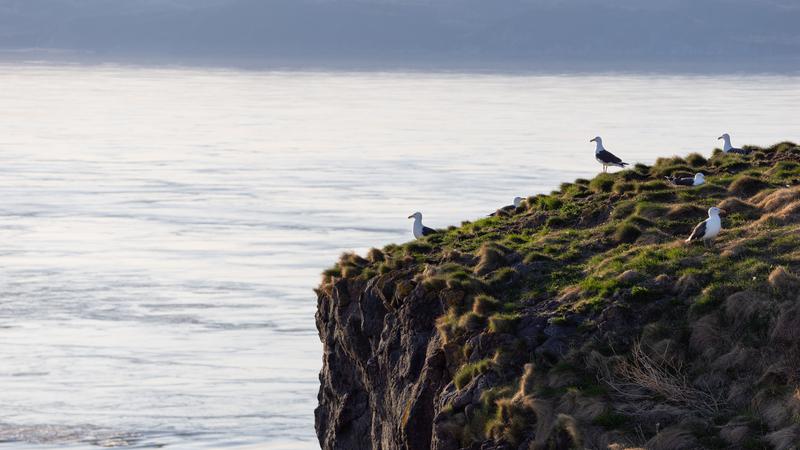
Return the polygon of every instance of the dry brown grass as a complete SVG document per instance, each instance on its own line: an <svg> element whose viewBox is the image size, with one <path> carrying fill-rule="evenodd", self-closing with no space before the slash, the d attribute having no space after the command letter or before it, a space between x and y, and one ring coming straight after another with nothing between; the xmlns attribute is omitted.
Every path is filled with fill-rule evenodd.
<svg viewBox="0 0 800 450"><path fill-rule="evenodd" d="M561 303L569 303L577 300L581 297L582 291L579 286L569 286L562 290L556 300Z"/></svg>
<svg viewBox="0 0 800 450"><path fill-rule="evenodd" d="M750 201L765 212L774 212L781 209L787 205L796 201L800 201L800 187L793 187L791 188L786 188L773 191L763 191L750 199Z"/></svg>
<svg viewBox="0 0 800 450"><path fill-rule="evenodd" d="M535 367L533 363L525 364L520 382L519 389L515 397L520 398L528 396L533 395L533 391L535 386Z"/></svg>
<svg viewBox="0 0 800 450"><path fill-rule="evenodd" d="M590 422L597 417L601 415L608 410L607 404L597 397L588 397L583 395L577 390L571 389L562 395L556 404L556 411L570 415L580 422Z"/></svg>
<svg viewBox="0 0 800 450"><path fill-rule="evenodd" d="M727 190L732 194L741 197L750 197L762 190L767 184L757 178L749 176L740 176L733 181Z"/></svg>
<svg viewBox="0 0 800 450"><path fill-rule="evenodd" d="M725 258L735 258L739 256L747 250L747 244L749 240L749 236L744 238L736 239L728 242L722 249L720 255Z"/></svg>
<svg viewBox="0 0 800 450"><path fill-rule="evenodd" d="M712 416L719 412L722 402L716 395L693 387L681 362L672 360L665 355L650 355L638 341L631 347L630 358L621 361L614 369L613 378L605 380L609 387L626 399L633 401L650 399L656 396L664 398L666 402L686 407L705 415Z"/></svg>
<svg viewBox="0 0 800 450"><path fill-rule="evenodd" d="M368 252L367 254L367 258L370 262L374 263L381 262L385 260L385 256L383 252L379 249L375 248L371 248Z"/></svg>
<svg viewBox="0 0 800 450"><path fill-rule="evenodd" d="M769 320L776 303L760 293L751 291L742 291L730 295L725 301L723 307L725 318L736 330L741 330L749 325L752 321L759 320Z"/></svg>
<svg viewBox="0 0 800 450"><path fill-rule="evenodd" d="M699 279L696 275L692 274L684 274L678 279L673 287L673 292L680 295L682 297L686 297L691 294L699 291L702 285Z"/></svg>
<svg viewBox="0 0 800 450"><path fill-rule="evenodd" d="M531 397L526 397L523 401L523 406L534 413L536 420L535 440L530 444L529 449L534 450L545 449L547 441L553 428L554 420L554 413L552 403L543 399L538 399Z"/></svg>
<svg viewBox="0 0 800 450"><path fill-rule="evenodd" d="M800 425L795 424L776 431L771 433L766 436L766 440L772 445L775 450L797 450L800 439Z"/></svg>
<svg viewBox="0 0 800 450"><path fill-rule="evenodd" d="M771 225L782 226L797 222L800 217L800 201L796 201L788 204L779 209L774 212L763 215L762 217L755 222L756 225L773 224Z"/></svg>
<svg viewBox="0 0 800 450"><path fill-rule="evenodd" d="M667 218L672 219L676 219L684 217L690 217L701 216L705 214L706 210L696 205L687 203L673 205L666 213Z"/></svg>
<svg viewBox="0 0 800 450"><path fill-rule="evenodd" d="M790 344L796 342L800 339L800 305L793 305L789 306L785 306L781 311L770 333L770 338L774 341Z"/></svg>
<svg viewBox="0 0 800 450"><path fill-rule="evenodd" d="M744 347L736 343L728 352L722 355L713 362L711 366L716 370L724 372L748 368L758 365L760 360L760 355L758 351L749 347Z"/></svg>
<svg viewBox="0 0 800 450"><path fill-rule="evenodd" d="M720 429L720 437L727 443L734 446L742 446L751 433L749 425L750 421L747 417L737 417L732 419Z"/></svg>
<svg viewBox="0 0 800 450"><path fill-rule="evenodd" d="M790 272L784 266L778 266L769 274L768 281L773 290L785 297L790 298L796 298L800 290L800 278Z"/></svg>
<svg viewBox="0 0 800 450"><path fill-rule="evenodd" d="M722 342L721 330L719 320L716 315L710 314L702 317L691 325L690 348L694 351L708 358L717 354Z"/></svg>
<svg viewBox="0 0 800 450"><path fill-rule="evenodd" d="M572 416L565 414L558 414L556 419L555 430L557 434L555 439L560 448L583 449L582 443L583 439L577 421Z"/></svg>
<svg viewBox="0 0 800 450"><path fill-rule="evenodd" d="M491 243L484 243L480 248L477 254L478 262L474 269L474 273L477 275L484 275L506 265L507 263L504 256L508 251L508 249L497 244Z"/></svg>
<svg viewBox="0 0 800 450"><path fill-rule="evenodd" d="M760 214L757 207L751 203L747 202L735 197L731 197L724 200L717 205L720 208L724 210L728 213L738 213L748 218L754 218L759 216Z"/></svg>

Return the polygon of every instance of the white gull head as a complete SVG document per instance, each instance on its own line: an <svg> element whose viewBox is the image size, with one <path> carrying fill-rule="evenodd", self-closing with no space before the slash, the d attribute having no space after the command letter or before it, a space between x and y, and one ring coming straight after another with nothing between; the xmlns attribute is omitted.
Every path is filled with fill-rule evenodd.
<svg viewBox="0 0 800 450"><path fill-rule="evenodd" d="M521 204L523 200L523 198L521 197L516 197L513 199L513 203L514 207L519 207Z"/></svg>
<svg viewBox="0 0 800 450"><path fill-rule="evenodd" d="M694 185L696 186L704 183L704 174L702 173L696 173L694 177Z"/></svg>
<svg viewBox="0 0 800 450"><path fill-rule="evenodd" d="M728 133L725 133L718 137L718 140L724 140L724 144L723 151L727 152L732 148L730 136Z"/></svg>
<svg viewBox="0 0 800 450"><path fill-rule="evenodd" d="M420 212L416 212L411 215L407 217L410 219L412 218L416 221L421 221L422 219L422 215Z"/></svg>
<svg viewBox="0 0 800 450"><path fill-rule="evenodd" d="M589 142L595 142L596 144L596 153L605 150L602 142L602 138L600 136L596 136L596 137L590 140Z"/></svg>

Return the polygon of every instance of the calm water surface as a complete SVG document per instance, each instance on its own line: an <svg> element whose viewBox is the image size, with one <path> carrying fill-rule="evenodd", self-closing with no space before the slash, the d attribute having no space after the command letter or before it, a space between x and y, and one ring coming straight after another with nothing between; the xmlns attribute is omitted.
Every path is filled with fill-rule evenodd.
<svg viewBox="0 0 800 450"><path fill-rule="evenodd" d="M651 162L658 156L711 151L720 133L731 132L735 144L770 144L783 139L800 140L800 77L543 76L281 73L103 67L0 66L0 443L0 448L127 446L138 448L316 448L312 421L322 352L314 327L315 287L320 273L343 251L409 240L411 212L422 210L428 226L440 227L479 217L519 196L549 191L561 182L598 172L589 138L602 134L608 148L630 162Z"/></svg>

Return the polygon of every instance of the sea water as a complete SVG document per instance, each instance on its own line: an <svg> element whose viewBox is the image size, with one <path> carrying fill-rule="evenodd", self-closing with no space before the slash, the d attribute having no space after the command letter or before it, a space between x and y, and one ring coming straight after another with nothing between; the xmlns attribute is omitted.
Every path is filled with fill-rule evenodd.
<svg viewBox="0 0 800 450"><path fill-rule="evenodd" d="M577 177L591 177L600 170L590 138L601 134L608 149L629 163L652 163L657 157L694 152L709 155L723 132L731 133L734 145L768 145L786 139L800 140L800 77L767 75L689 76L604 74L504 75L480 74L269 72L172 68L21 64L0 66L0 419L0 448L83 448L110 447L198 449L316 448L313 420L322 350L315 328L315 284L340 253L411 239L410 213L422 211L426 226L443 227L482 217L518 197L547 192Z"/></svg>

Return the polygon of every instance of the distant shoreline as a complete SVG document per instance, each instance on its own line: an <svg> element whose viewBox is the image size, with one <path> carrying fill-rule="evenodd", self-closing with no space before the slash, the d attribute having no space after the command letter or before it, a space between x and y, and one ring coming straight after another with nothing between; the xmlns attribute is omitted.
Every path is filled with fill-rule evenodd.
<svg viewBox="0 0 800 450"><path fill-rule="evenodd" d="M128 56L111 55L61 49L0 49L0 64L97 66L105 65L148 68L153 67L192 68L249 71L262 71L335 72L442 73L488 75L494 74L519 75L601 74L616 75L622 74L653 75L800 75L800 60L793 61L786 58L772 58L750 59L746 61L730 61L720 58L707 60L698 58L668 61L660 60L644 61L622 60L564 60L518 61L500 60L490 61L474 59L456 60L441 59L436 61L420 59L376 61L369 58L330 60L306 60L286 58L242 57L170 57L146 55Z"/></svg>

